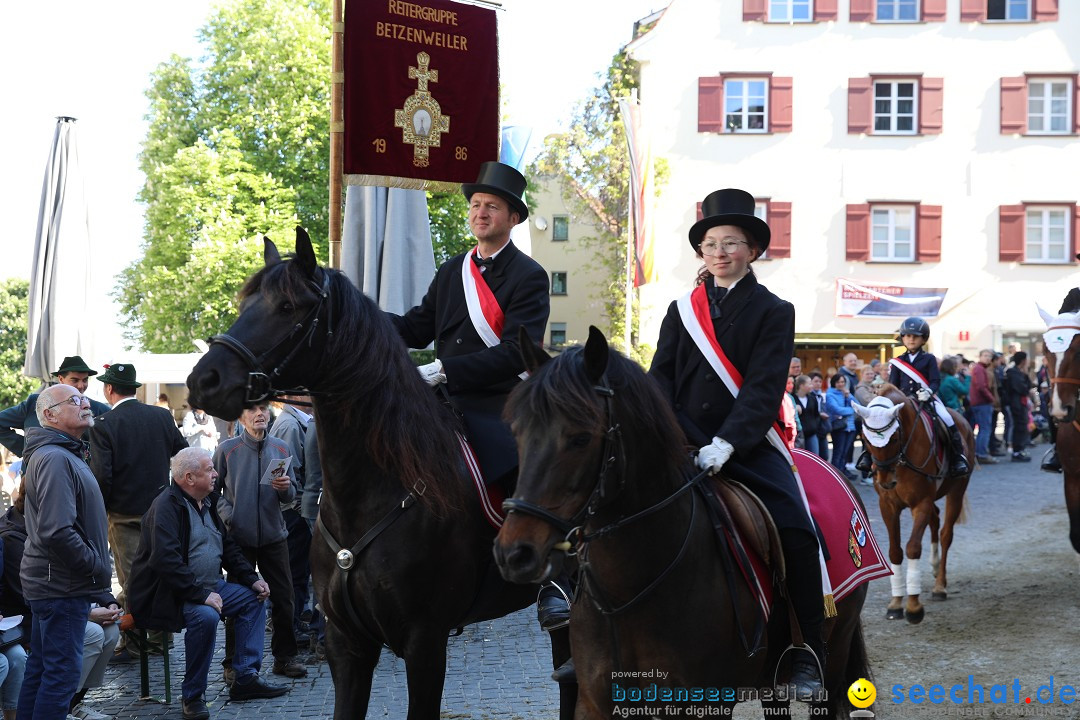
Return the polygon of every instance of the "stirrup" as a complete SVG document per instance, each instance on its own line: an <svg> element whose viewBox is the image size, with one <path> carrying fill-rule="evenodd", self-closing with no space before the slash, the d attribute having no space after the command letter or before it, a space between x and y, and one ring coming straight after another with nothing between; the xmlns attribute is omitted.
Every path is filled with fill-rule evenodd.
<svg viewBox="0 0 1080 720"><path fill-rule="evenodd" d="M800 646L790 644L779 656L774 674L773 687L780 693L791 693L788 699L792 699L801 702L819 702L825 700L824 685L824 671L822 662L815 651L808 644L804 643ZM810 690L805 695L801 696L795 683L791 682L783 686L778 685L779 670L785 656L792 651L804 651L809 653L817 670L817 680L820 690ZM792 665L793 674L797 662L793 660ZM808 660L802 660L807 664L811 664Z"/></svg>

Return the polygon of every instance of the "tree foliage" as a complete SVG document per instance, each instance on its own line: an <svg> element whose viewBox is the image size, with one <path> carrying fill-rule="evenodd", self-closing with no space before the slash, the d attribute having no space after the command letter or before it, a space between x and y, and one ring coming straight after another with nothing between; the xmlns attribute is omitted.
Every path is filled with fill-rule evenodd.
<svg viewBox="0 0 1080 720"><path fill-rule="evenodd" d="M9 407L23 400L39 386L39 380L26 377L22 372L27 346L28 303L29 281L24 279L10 279L0 283L0 407Z"/></svg>
<svg viewBox="0 0 1080 720"><path fill-rule="evenodd" d="M554 179L559 184L568 207L577 219L593 223L597 235L583 238L582 243L594 250L596 259L606 269L606 281L598 292L607 320L604 330L611 341L625 353L644 363L651 354L651 349L638 346L635 331L629 348L623 347L628 268L626 255L630 196L630 167L625 132L618 104L619 98L629 96L639 85L638 64L622 52L614 56L601 85L576 107L568 131L546 138L543 151L530 168L530 174ZM660 187L666 176L666 163L656 162L656 187Z"/></svg>
<svg viewBox="0 0 1080 720"><path fill-rule="evenodd" d="M260 234L287 240L298 222L309 230L321 258L328 258L328 217L330 54L329 0L233 0L216 8L199 34L206 55L197 63L174 55L155 69L147 93L150 102L149 127L139 162L147 180L138 198L147 206L142 257L122 272L116 293L128 322L127 339L152 352L188 352L194 339L221 332L236 318L235 295L245 278L258 266L261 249Z"/></svg>
<svg viewBox="0 0 1080 720"><path fill-rule="evenodd" d="M470 249L476 244L468 226L468 204L462 192L429 192L427 196L429 217L436 267L449 259Z"/></svg>

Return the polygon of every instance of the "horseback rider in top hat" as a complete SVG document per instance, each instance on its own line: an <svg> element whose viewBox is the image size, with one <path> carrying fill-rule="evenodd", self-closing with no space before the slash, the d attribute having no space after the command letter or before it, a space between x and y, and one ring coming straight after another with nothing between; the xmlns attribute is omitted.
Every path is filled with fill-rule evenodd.
<svg viewBox="0 0 1080 720"><path fill-rule="evenodd" d="M418 368L423 379L432 387L442 387L461 418L487 484L500 484L509 497L517 478L518 457L514 437L501 416L508 395L526 375L518 341L520 327L535 343L542 344L550 309L547 272L534 260L520 251L509 238L512 228L529 217L523 197L527 180L515 169L499 162L484 162L475 183L461 185L469 204L468 224L477 241L476 247L441 264L421 303L402 315L388 315L408 347L423 348L435 341L436 361ZM543 587L537 602L540 625L547 631L566 625L569 617L568 593L554 584Z"/></svg>
<svg viewBox="0 0 1080 720"><path fill-rule="evenodd" d="M699 468L723 473L750 488L764 502L778 527L787 573L787 586L806 644L816 657L803 648L794 653L791 681L799 701L814 701L823 689L819 666L825 661L823 588L817 533L804 504L788 457L766 437L778 419L794 349L794 307L760 284L750 265L768 249L772 233L767 223L754 215L755 198L744 190L726 189L710 193L701 204L704 217L689 229L689 244L705 264L689 297L672 302L665 317L650 371L668 398L689 442L700 447L696 460Z"/></svg>
<svg viewBox="0 0 1080 720"><path fill-rule="evenodd" d="M945 405L937 396L940 380L938 359L923 348L929 339L929 324L922 318L913 316L905 319L897 331L901 341L907 350L891 364L889 382L906 395L913 395L919 402L932 407L939 420L947 429L952 447L949 465L949 474L953 476L967 475L971 470L965 452L963 441L952 417ZM868 476L872 466L872 456L865 450L856 463L857 470Z"/></svg>

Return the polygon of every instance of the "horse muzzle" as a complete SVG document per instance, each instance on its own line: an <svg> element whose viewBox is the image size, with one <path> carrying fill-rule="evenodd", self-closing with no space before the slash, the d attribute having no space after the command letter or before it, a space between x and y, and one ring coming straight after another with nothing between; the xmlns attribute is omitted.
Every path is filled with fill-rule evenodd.
<svg viewBox="0 0 1080 720"><path fill-rule="evenodd" d="M564 550L554 548L555 542L539 544L532 540L518 536L515 530L517 517L509 516L495 540L493 549L495 560L504 579L510 582L529 584L537 584L542 583L558 575L561 571L565 556Z"/></svg>

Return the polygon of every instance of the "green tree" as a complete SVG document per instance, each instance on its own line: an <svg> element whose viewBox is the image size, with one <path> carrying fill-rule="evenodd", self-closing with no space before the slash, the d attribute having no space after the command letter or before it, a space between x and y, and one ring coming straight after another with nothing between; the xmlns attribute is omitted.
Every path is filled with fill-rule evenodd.
<svg viewBox="0 0 1080 720"><path fill-rule="evenodd" d="M645 364L651 356L651 348L639 345L633 331L630 348L622 347L625 327L625 302L628 289L626 253L629 216L630 176L626 137L618 104L619 98L629 96L639 85L638 64L621 51L615 55L599 86L575 108L569 128L566 132L546 138L543 150L530 168L530 174L551 179L559 183L563 196L572 212L580 218L590 218L596 230L596 236L582 238L583 244L595 251L597 260L606 270L606 281L597 294L604 307L608 326L603 329L614 345L631 357ZM656 187L660 187L666 177L666 163L659 161L655 163ZM636 327L636 302L632 321Z"/></svg>
<svg viewBox="0 0 1080 720"><path fill-rule="evenodd" d="M469 229L467 220L468 204L462 192L428 192L427 197L429 218L436 266L440 265L449 259L470 249L475 245L475 241Z"/></svg>
<svg viewBox="0 0 1080 720"><path fill-rule="evenodd" d="M0 407L9 407L23 400L38 387L40 381L24 376L22 372L27 346L28 303L29 283L26 279L11 279L0 282Z"/></svg>
<svg viewBox="0 0 1080 720"><path fill-rule="evenodd" d="M331 45L329 0L233 0L216 8L198 35L206 52L198 63L174 55L155 69L148 89L149 127L139 162L147 180L138 197L147 206L142 257L122 272L116 293L128 321L127 338L145 350L160 352L187 352L193 339L223 331L235 317L234 296L246 277L258 266L261 243L255 238L264 233L288 243L298 222L308 229L324 262L328 257L329 106Z"/></svg>

